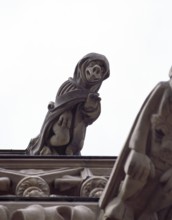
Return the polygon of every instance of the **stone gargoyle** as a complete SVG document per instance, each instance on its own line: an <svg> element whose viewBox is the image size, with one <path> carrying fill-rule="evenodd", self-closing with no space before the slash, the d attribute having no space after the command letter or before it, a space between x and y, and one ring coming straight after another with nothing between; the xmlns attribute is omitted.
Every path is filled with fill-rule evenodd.
<svg viewBox="0 0 172 220"><path fill-rule="evenodd" d="M101 110L100 99L98 91L103 81L108 78L110 73L109 69L109 65L108 61L105 56L95 53L90 53L83 57L78 63L75 69L73 78L70 78L62 84L57 93L56 97L55 102L51 102L48 106L48 112L43 123L40 133L37 137L31 140L28 147L27 146L26 152L31 155L80 155L80 152L83 146L87 126L91 124L99 117Z"/></svg>
<svg viewBox="0 0 172 220"><path fill-rule="evenodd" d="M140 111L137 116L129 134L128 138L115 165L110 178L100 202L100 206L103 210L100 219L107 220L172 220L172 68L170 71L170 80L166 82L160 82L150 93L143 104Z"/></svg>

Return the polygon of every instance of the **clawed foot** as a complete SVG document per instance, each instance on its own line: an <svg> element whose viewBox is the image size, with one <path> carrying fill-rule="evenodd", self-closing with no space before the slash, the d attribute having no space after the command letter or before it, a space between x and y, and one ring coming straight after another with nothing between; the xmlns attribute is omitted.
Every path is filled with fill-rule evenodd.
<svg viewBox="0 0 172 220"><path fill-rule="evenodd" d="M131 208L127 205L120 199L118 198L116 198L112 200L108 205L105 210L104 219L105 220L113 219L114 220L134 220L134 214L132 208Z"/></svg>

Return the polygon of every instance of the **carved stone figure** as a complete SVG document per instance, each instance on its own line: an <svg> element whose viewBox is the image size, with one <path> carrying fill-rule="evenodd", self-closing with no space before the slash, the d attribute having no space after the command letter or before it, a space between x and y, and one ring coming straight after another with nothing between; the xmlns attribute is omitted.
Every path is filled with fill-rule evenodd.
<svg viewBox="0 0 172 220"><path fill-rule="evenodd" d="M115 220L172 220L172 71L170 71L170 80L166 82L162 82L157 85L148 96L143 105L135 121L125 145L115 165L105 191L100 203L101 208L105 210L102 219Z"/></svg>
<svg viewBox="0 0 172 220"><path fill-rule="evenodd" d="M26 151L31 155L50 155L54 154L65 155L80 155L80 152L83 146L87 126L91 124L99 117L101 109L100 102L100 98L98 93L97 93L103 81L104 80L109 77L110 72L109 69L109 65L108 61L105 56L95 53L90 53L81 59L78 63L75 69L73 78L70 78L62 84L57 93L56 97L55 102L51 102L48 107L48 112L46 116L39 135L36 138L32 139Z"/></svg>

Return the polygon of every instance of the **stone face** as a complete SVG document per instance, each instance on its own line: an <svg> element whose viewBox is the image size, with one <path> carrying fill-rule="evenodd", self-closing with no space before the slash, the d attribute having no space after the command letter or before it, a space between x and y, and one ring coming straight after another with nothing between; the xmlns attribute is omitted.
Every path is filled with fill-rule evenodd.
<svg viewBox="0 0 172 220"><path fill-rule="evenodd" d="M104 210L101 219L116 220L163 220L172 219L172 140L172 78L168 81L159 83L148 96L143 105L136 119L122 151L115 165L110 178L100 202L100 207Z"/></svg>
<svg viewBox="0 0 172 220"><path fill-rule="evenodd" d="M48 106L48 112L46 116L39 135L35 138L31 140L27 149L28 154L33 155L79 155L84 143L86 131L87 126L93 123L99 116L101 111L101 107L100 102L101 98L99 96L98 91L103 81L108 78L110 73L109 69L109 65L108 61L105 56L95 53L88 54L79 61L75 69L74 73L73 78L70 78L62 84L57 93L55 102L51 102Z"/></svg>

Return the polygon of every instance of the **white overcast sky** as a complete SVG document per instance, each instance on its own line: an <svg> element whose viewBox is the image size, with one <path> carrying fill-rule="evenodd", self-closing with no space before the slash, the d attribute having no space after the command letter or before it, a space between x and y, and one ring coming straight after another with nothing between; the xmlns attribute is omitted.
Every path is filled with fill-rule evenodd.
<svg viewBox="0 0 172 220"><path fill-rule="evenodd" d="M94 124L88 127L82 155L108 155L113 156L118 155L123 146L137 113L147 95L158 82L168 80L168 72L172 64L172 0L166 0L46 0L0 0L0 101L1 105L0 112L0 143L1 149L25 149L31 138L35 137L39 132L46 114L48 101L54 101L59 86L73 74L75 66L80 59L88 53L93 52L104 54L110 62L111 75L103 84L99 92L102 98L102 111L100 116Z"/></svg>

